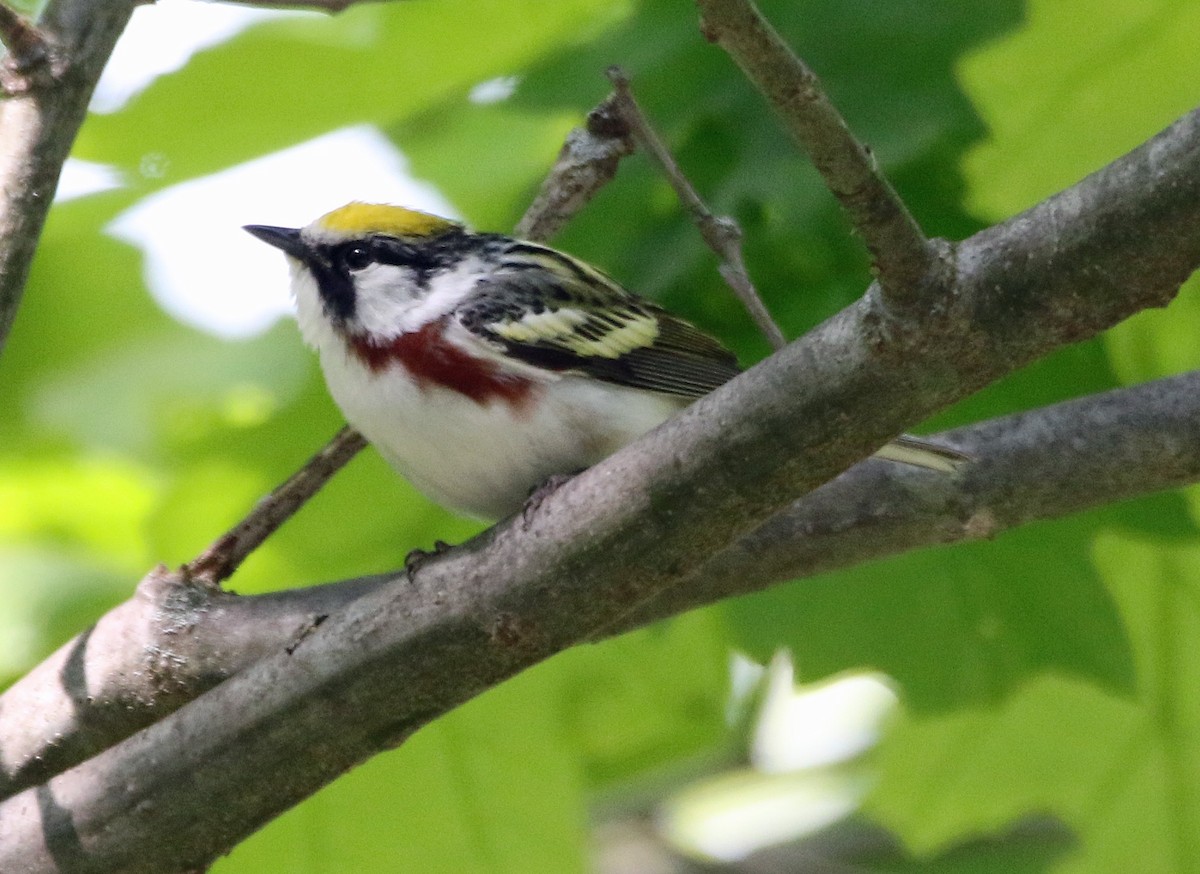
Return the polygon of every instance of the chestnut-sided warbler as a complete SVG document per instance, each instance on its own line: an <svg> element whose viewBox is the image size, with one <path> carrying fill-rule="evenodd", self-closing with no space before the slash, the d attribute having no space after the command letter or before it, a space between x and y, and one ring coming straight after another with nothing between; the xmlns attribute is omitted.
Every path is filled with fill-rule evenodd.
<svg viewBox="0 0 1200 874"><path fill-rule="evenodd" d="M741 372L734 355L712 337L653 303L633 295L596 268L552 248L498 234L474 232L453 221L402 207L352 202L299 229L254 225L245 229L288 255L299 327L305 341L317 350L328 388L346 417L394 468L435 501L460 512L494 520L517 510L535 488L555 475L572 474L595 463ZM962 455L906 435L878 452L889 459L945 471L953 470Z"/></svg>

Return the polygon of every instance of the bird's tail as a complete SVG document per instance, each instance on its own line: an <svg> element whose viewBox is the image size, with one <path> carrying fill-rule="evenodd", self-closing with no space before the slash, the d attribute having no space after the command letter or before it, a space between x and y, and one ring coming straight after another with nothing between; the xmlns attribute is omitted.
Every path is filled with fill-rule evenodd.
<svg viewBox="0 0 1200 874"><path fill-rule="evenodd" d="M875 455L887 460L947 473L955 473L971 460L970 456L956 450L910 435L905 434L897 438L879 450Z"/></svg>

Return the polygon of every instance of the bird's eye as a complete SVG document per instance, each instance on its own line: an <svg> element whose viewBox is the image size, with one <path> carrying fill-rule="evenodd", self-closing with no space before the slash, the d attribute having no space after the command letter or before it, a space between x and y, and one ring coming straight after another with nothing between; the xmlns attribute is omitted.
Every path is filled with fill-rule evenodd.
<svg viewBox="0 0 1200 874"><path fill-rule="evenodd" d="M362 270L371 264L375 260L370 251L365 245L355 245L349 247L344 250L342 258L345 265L349 270L354 271Z"/></svg>

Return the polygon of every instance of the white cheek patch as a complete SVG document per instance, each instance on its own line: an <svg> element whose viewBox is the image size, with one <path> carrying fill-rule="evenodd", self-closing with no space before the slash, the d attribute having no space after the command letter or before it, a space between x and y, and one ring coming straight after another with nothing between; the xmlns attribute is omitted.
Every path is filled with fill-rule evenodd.
<svg viewBox="0 0 1200 874"><path fill-rule="evenodd" d="M416 330L429 322L451 313L459 303L473 291L484 270L476 257L469 257L453 268L436 274L431 277L423 295L415 300L392 330L392 335Z"/></svg>
<svg viewBox="0 0 1200 874"><path fill-rule="evenodd" d="M481 266L477 258L468 258L453 269L434 274L424 287L417 282L417 274L412 268L390 264L375 263L350 275L355 289L354 315L343 328L351 333L362 333L383 341L419 329L426 324L450 313L474 288L480 275ZM292 290L296 299L298 320L302 334L309 345L318 346L325 340L336 335L312 273L295 261L292 265Z"/></svg>
<svg viewBox="0 0 1200 874"><path fill-rule="evenodd" d="M418 285L415 272L410 268L386 264L375 264L353 275L356 288L355 326L373 337L390 338L416 330L424 325L451 312L458 303L472 291L479 276L479 266L476 259L468 259L453 269L432 275L425 287Z"/></svg>
<svg viewBox="0 0 1200 874"><path fill-rule="evenodd" d="M414 272L409 268L387 264L374 264L353 274L351 278L355 286L355 326L370 335L386 338L393 337L410 329L406 325L413 310L420 304L421 292L415 281Z"/></svg>

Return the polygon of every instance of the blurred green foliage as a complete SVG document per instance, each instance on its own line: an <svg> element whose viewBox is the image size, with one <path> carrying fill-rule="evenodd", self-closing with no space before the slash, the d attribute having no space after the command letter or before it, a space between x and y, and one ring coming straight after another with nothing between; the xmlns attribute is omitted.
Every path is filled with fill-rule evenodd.
<svg viewBox="0 0 1200 874"><path fill-rule="evenodd" d="M479 228L513 226L570 127L607 92L603 68L619 62L633 75L637 93L705 197L744 225L750 269L788 335L795 336L856 297L869 279L864 255L827 193L733 63L699 36L692 5L663 0L451 3L429 1L356 6L338 17L301 16L260 25L198 55L116 112L87 120L75 155L122 171L124 187L54 207L0 376L0 678L16 676L130 590L150 565L189 559L333 434L341 420L289 322L245 341L218 340L172 320L146 294L139 254L102 232L117 214L151 193L352 124L374 124ZM475 701L291 811L217 865L216 872L561 872L586 869L588 810L598 797L726 747L727 655L736 647L761 657L788 645L805 679L867 666L895 677L906 710L883 742L869 811L920 853L934 854L964 836L997 830L1031 811L1060 817L1080 840L1054 871L1200 871L1200 544L1195 490L1104 509L966 547L934 550L779 588L557 658ZM1170 0L772 0L762 7L810 64L930 232L957 238L1013 214L1145 140L1198 99L1200 7ZM430 505L366 452L249 561L232 585L245 593L393 569L412 547L467 537L477 527ZM637 156L556 242L720 334L750 363L766 351L661 179ZM931 427L976 420L1200 366L1200 294L1189 286L1169 311L1142 314L1095 341L1062 351L944 413ZM516 94L490 106L468 101L471 87L497 76L517 76ZM147 155L167 159L153 173L142 172Z"/></svg>

